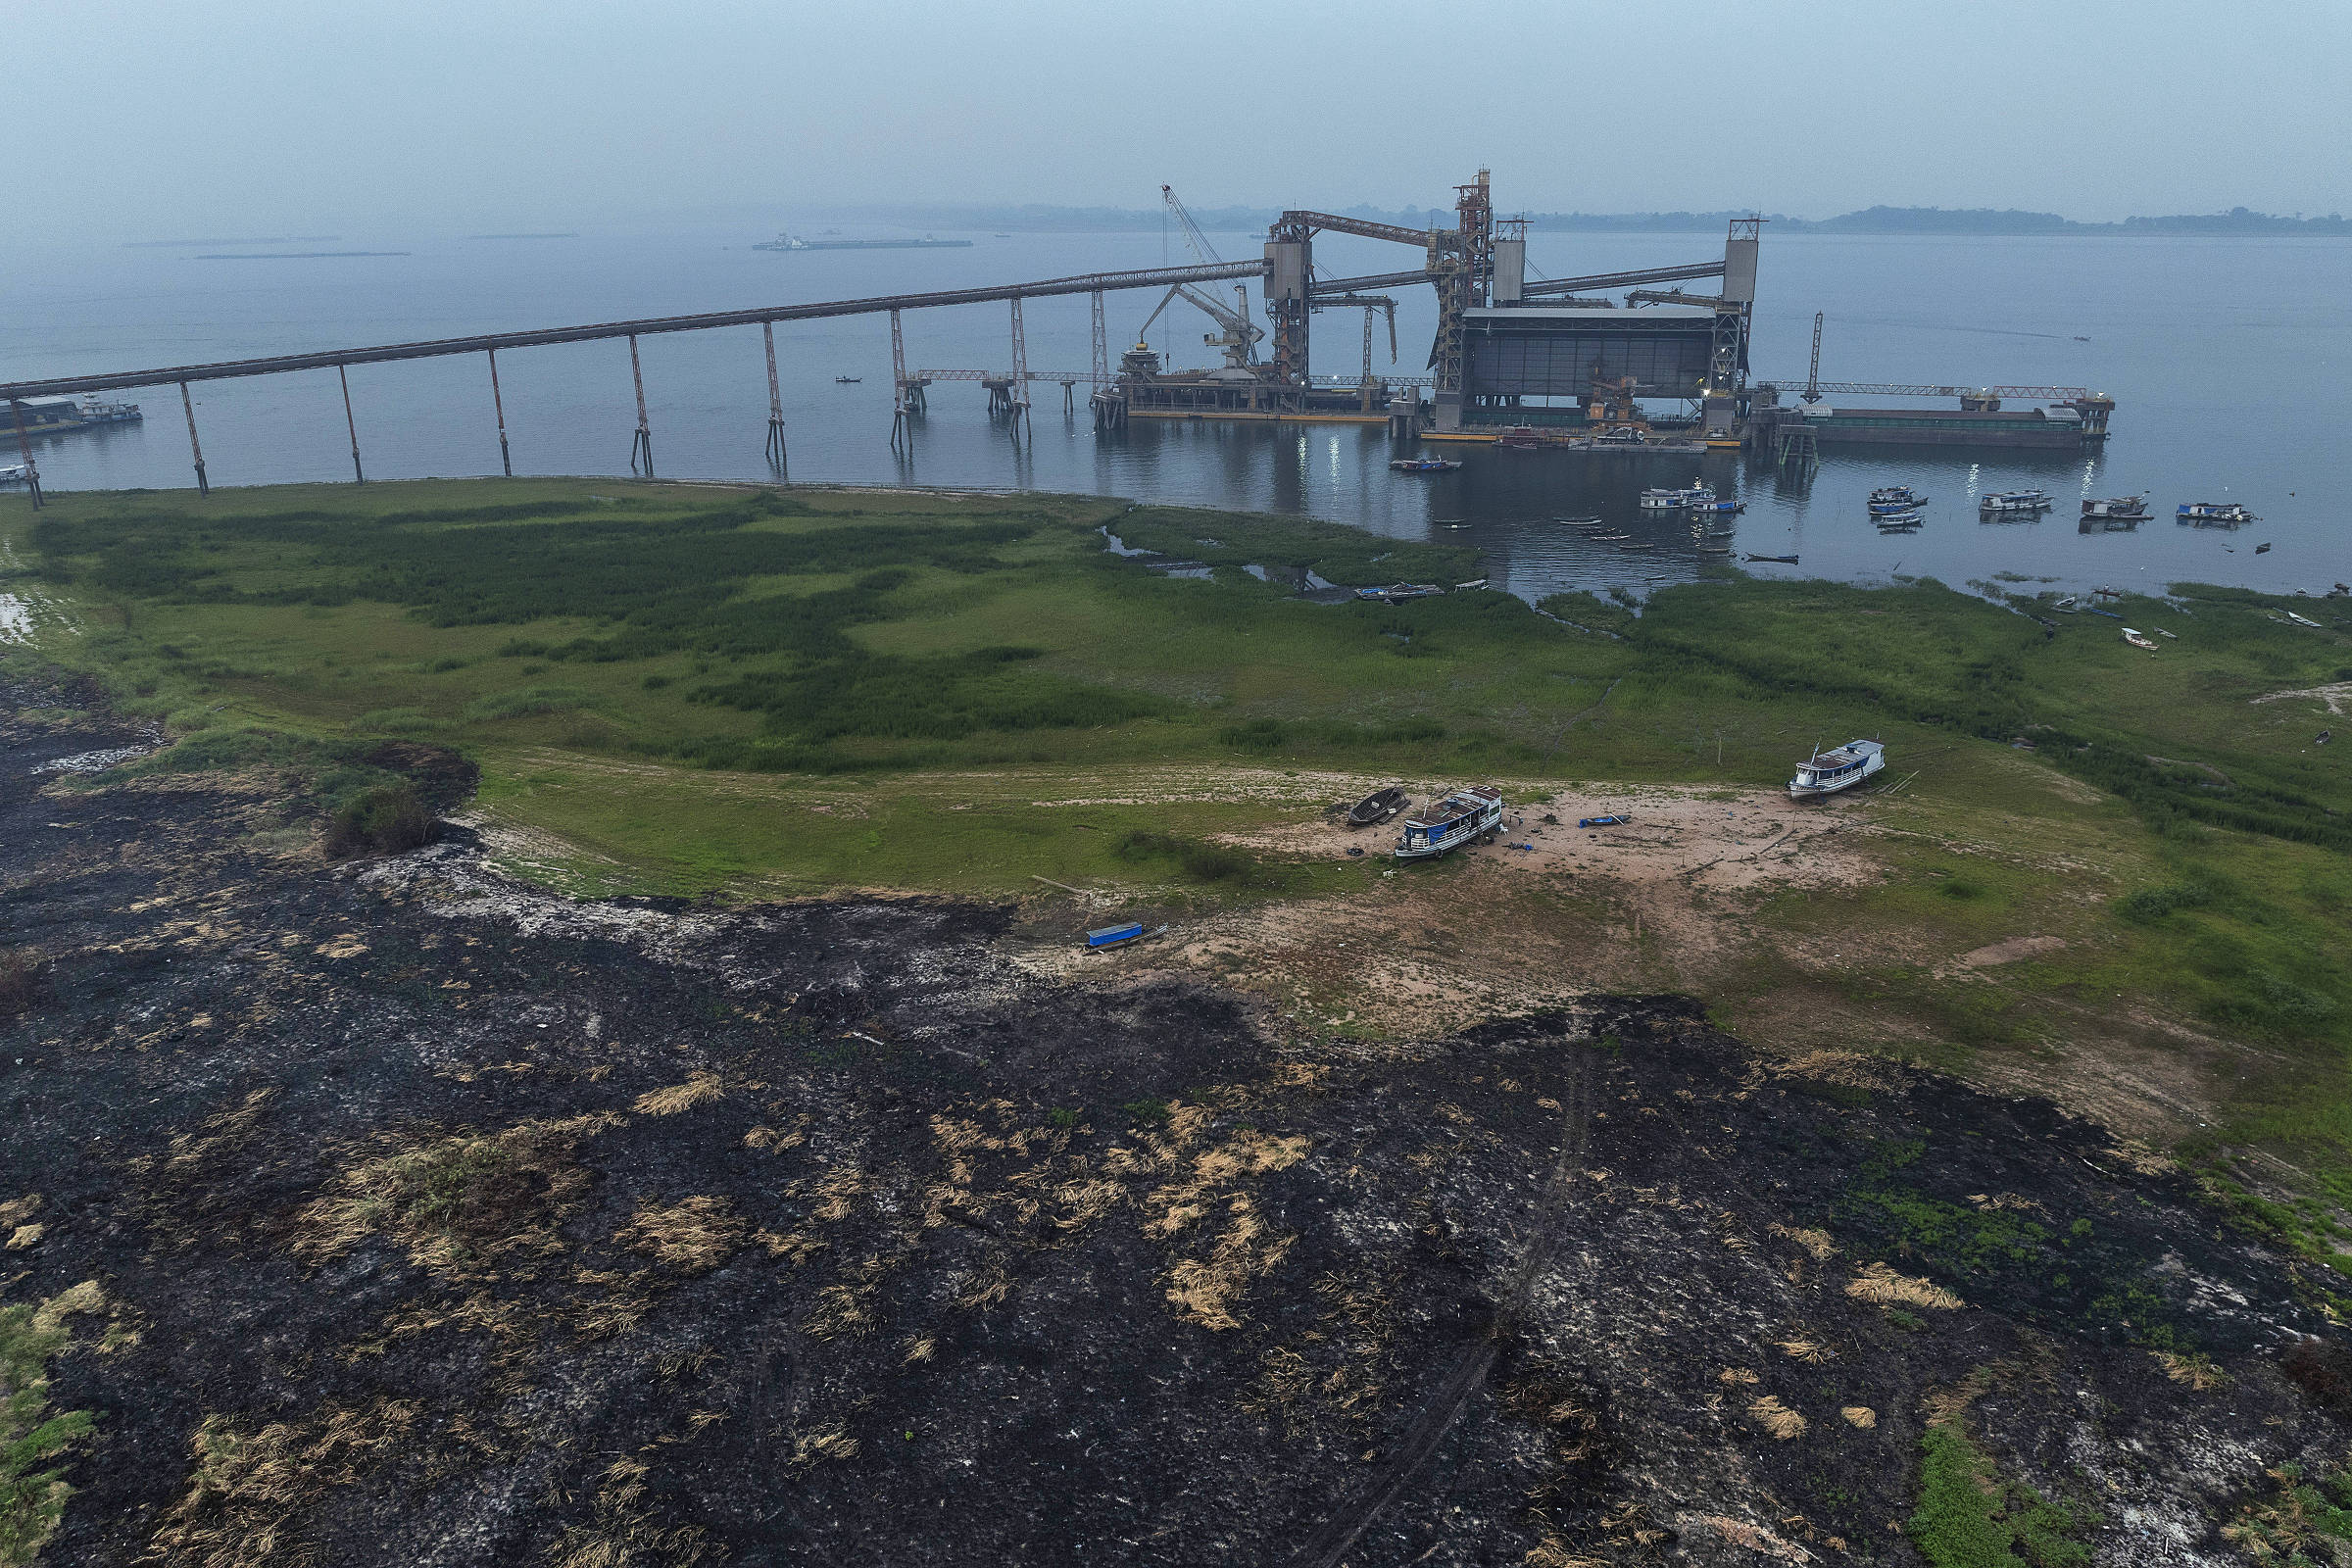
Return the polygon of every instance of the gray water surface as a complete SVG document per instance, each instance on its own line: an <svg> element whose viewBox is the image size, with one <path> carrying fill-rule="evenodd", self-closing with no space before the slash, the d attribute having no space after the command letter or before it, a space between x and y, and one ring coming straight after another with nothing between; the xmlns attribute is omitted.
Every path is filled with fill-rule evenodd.
<svg viewBox="0 0 2352 1568"><path fill-rule="evenodd" d="M2094 455L1929 452L1833 456L1801 483L1735 456L1580 458L1454 448L1466 465L1448 475L1399 476L1378 429L1138 423L1101 438L1052 384L1037 387L1033 439L1018 446L985 417L978 384L938 384L908 459L890 451L890 346L884 318L786 323L776 330L795 481L1043 488L1217 508L1312 514L1400 538L1468 543L1485 551L1494 584L1523 595L1687 580L1718 558L1697 553L1694 524L1640 514L1640 489L1702 478L1747 505L1729 543L1741 554L1800 555L1802 564L1746 569L1865 581L1927 573L1957 585L2006 572L2068 589L2203 580L2315 594L2352 573L2343 504L2352 466L2342 397L2352 359L2352 244L2330 240L1774 236L1767 229L1753 352L1757 377L1803 377L1814 310L1826 311L1825 379L2083 385L2118 399L2114 439ZM343 236L348 248L407 254L213 262L172 249L0 250L0 377L17 378L1043 277L1188 259L1153 234L976 236L971 250L775 254L749 250L758 232L685 229L507 242L393 232ZM641 340L659 470L666 477L763 479L764 369L757 328ZM517 473L624 473L635 417L625 345L612 341L511 352L499 364ZM380 478L496 473L498 453L486 367L479 357L354 368L351 382L368 474ZM349 478L349 443L334 371L199 385L197 415L216 486ZM186 432L175 389L141 391L145 423L52 438L35 452L51 489L190 486ZM991 304L907 316L913 368L1002 369L1009 364L1007 309ZM1707 235L1537 234L1530 262L1547 276L1692 260L1720 247ZM1081 296L1026 303L1030 367L1084 373L1089 361L1087 301ZM2133 532L2079 534L2076 498L2143 491L2159 515ZM1863 510L1869 489L1898 481L1932 494L1921 531L1882 537ZM1361 366L1361 315L1337 310L1315 318L1317 371L1353 375ZM2027 486L2053 492L2059 508L2037 523L1980 523L1975 495ZM2247 501L2266 520L2234 534L2177 526L2173 507L2200 499ZM1318 262L1333 274L1408 266L1396 246L1333 237L1318 243ZM1399 294L1400 373L1420 372L1435 316L1427 288ZM1198 315L1174 308L1151 334L1176 365L1207 363ZM1635 554L1582 539L1555 520L1596 513L1658 549ZM1128 343L1156 295L1111 295L1113 352ZM1215 235L1228 258L1253 253L1257 235Z"/></svg>

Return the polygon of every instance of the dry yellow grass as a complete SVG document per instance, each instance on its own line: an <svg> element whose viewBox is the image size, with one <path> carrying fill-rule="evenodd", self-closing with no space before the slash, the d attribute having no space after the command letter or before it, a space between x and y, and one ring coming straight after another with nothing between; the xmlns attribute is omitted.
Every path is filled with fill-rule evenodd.
<svg viewBox="0 0 2352 1568"><path fill-rule="evenodd" d="M846 1427L836 1422L795 1438L791 1456L788 1462L791 1467L802 1468L821 1461L846 1459L856 1455L859 1447L858 1441L847 1433Z"/></svg>
<svg viewBox="0 0 2352 1568"><path fill-rule="evenodd" d="M1817 1228L1794 1228L1778 1223L1768 1226L1768 1233L1792 1242L1802 1249L1817 1262L1825 1262L1838 1250L1827 1232Z"/></svg>
<svg viewBox="0 0 2352 1568"><path fill-rule="evenodd" d="M1808 1338L1794 1337L1774 1342L1785 1354L1811 1365L1825 1364L1835 1358L1835 1352L1830 1347Z"/></svg>
<svg viewBox="0 0 2352 1568"><path fill-rule="evenodd" d="M350 1484L381 1455L405 1442L418 1415L418 1406L408 1401L381 1399L365 1410L338 1406L313 1422L275 1422L244 1435L220 1414L206 1417L191 1440L194 1461L187 1492L169 1513L150 1544L149 1555L167 1562L200 1564L207 1568L246 1568L275 1559L301 1561L310 1555L294 1534L302 1508L331 1488Z"/></svg>
<svg viewBox="0 0 2352 1568"><path fill-rule="evenodd" d="M724 1197L691 1197L669 1205L641 1201L633 1216L614 1235L620 1245L648 1253L664 1266L688 1275L706 1273L725 1261L742 1240L744 1225Z"/></svg>
<svg viewBox="0 0 2352 1568"><path fill-rule="evenodd" d="M683 1083L644 1093L634 1102L634 1109L642 1114L666 1116L680 1113L723 1098L723 1087L718 1075L706 1071L693 1072Z"/></svg>
<svg viewBox="0 0 2352 1568"><path fill-rule="evenodd" d="M2166 1351L2152 1351L2151 1355L2161 1365L2170 1380L2201 1393L2227 1386L2231 1380L2205 1355Z"/></svg>
<svg viewBox="0 0 2352 1568"><path fill-rule="evenodd" d="M797 1266L817 1252L826 1250L831 1244L798 1230L782 1236L763 1228L754 1233L752 1240L762 1246L773 1255L780 1256Z"/></svg>
<svg viewBox="0 0 2352 1568"><path fill-rule="evenodd" d="M1802 1415L1787 1407L1776 1396L1767 1395L1750 1401L1746 1413L1776 1439L1787 1441L1799 1437L1808 1429L1808 1423Z"/></svg>
<svg viewBox="0 0 2352 1568"><path fill-rule="evenodd" d="M1950 1310L1962 1308L1966 1303L1955 1295L1928 1281L1898 1274L1882 1261L1866 1266L1844 1289L1846 1296L1883 1306L1905 1305Z"/></svg>
<svg viewBox="0 0 2352 1568"><path fill-rule="evenodd" d="M566 1119L526 1122L494 1134L464 1133L412 1145L384 1139L372 1147L391 1151L349 1162L296 1219L295 1255L314 1262L342 1253L371 1235L403 1245L414 1264L456 1278L560 1251L557 1228L588 1187L589 1175L571 1157L576 1143L621 1121L612 1114L590 1114Z"/></svg>
<svg viewBox="0 0 2352 1568"><path fill-rule="evenodd" d="M1871 1407L1856 1405L1841 1406L1840 1416L1850 1424L1859 1429L1868 1429L1875 1428L1878 1418L1876 1412Z"/></svg>
<svg viewBox="0 0 2352 1568"><path fill-rule="evenodd" d="M1743 1368L1725 1368L1717 1374L1718 1381L1727 1386L1734 1387L1757 1384L1760 1380L1757 1373Z"/></svg>
<svg viewBox="0 0 2352 1568"><path fill-rule="evenodd" d="M1179 1314L1215 1332L1240 1327L1238 1304L1250 1280L1272 1270L1287 1254L1296 1240L1294 1236L1271 1237L1247 1195L1235 1195L1228 1202L1229 1222L1205 1259L1184 1258L1170 1272L1166 1298L1177 1307Z"/></svg>

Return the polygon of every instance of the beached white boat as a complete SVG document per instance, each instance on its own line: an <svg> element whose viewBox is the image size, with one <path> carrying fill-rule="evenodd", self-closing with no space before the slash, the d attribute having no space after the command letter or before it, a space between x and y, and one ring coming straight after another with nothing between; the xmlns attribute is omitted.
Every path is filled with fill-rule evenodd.
<svg viewBox="0 0 2352 1568"><path fill-rule="evenodd" d="M2155 653L2157 646L2154 641L2137 630L2127 626L2122 629L2122 637L2129 645Z"/></svg>
<svg viewBox="0 0 2352 1568"><path fill-rule="evenodd" d="M1878 741L1857 739L1831 751L1817 751L1795 772L1788 787L1792 799L1801 800L1823 797L1853 787L1885 768L1884 746Z"/></svg>
<svg viewBox="0 0 2352 1568"><path fill-rule="evenodd" d="M1436 858L1484 837L1491 837L1500 826L1504 799L1496 786L1481 785L1456 789L1439 800L1416 809L1404 818L1395 852L1396 858Z"/></svg>

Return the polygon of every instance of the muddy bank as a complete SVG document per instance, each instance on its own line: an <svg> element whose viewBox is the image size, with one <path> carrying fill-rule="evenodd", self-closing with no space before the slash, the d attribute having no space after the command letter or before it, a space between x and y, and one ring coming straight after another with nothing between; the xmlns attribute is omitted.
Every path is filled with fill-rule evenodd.
<svg viewBox="0 0 2352 1568"><path fill-rule="evenodd" d="M86 1280L103 1294L52 1366L51 1403L96 1414L48 1560L78 1563L1288 1562L1916 1561L1924 1433L1958 1433L1998 1489L2030 1488L2100 1562L2230 1560L2222 1529L2286 1457L2325 1472L2347 1440L2280 1366L2297 1336L2333 1333L2286 1263L2229 1231L2159 1164L2052 1110L1837 1054L1764 1063L1678 999L1604 998L1375 1052L1296 1043L1228 995L1168 981L1124 990L1042 981L1000 953L1005 910L923 902L750 908L552 899L486 872L464 833L401 858L327 867L267 779L60 780L35 765L138 740L96 715L12 724L0 738L0 948L43 956L29 1006L0 1018L0 1200L22 1216L0 1260L6 1303L48 1301Z"/></svg>

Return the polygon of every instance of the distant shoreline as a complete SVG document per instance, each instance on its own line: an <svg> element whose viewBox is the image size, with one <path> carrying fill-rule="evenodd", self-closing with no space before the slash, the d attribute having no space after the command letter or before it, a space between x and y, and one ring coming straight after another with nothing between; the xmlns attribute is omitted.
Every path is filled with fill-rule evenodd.
<svg viewBox="0 0 2352 1568"><path fill-rule="evenodd" d="M2282 217L2239 208L2221 214L2133 217L2114 222L2082 221L2039 212L1878 206L1818 220L1765 214L1771 233L1984 235L2009 237L2352 237L2352 221L2337 213L2316 218ZM906 206L812 211L801 220L888 220L909 226L1039 233L1152 230L1165 220L1159 210L1068 207L956 208ZM1726 210L1705 212L1593 213L1534 213L1526 215L1529 229L1538 232L1720 233L1730 219L1756 215ZM1259 231L1280 216L1273 209L1195 209L1195 220L1210 232ZM1450 226L1453 214L1440 209L1383 209L1361 204L1339 215L1418 228L1434 221Z"/></svg>
<svg viewBox="0 0 2352 1568"><path fill-rule="evenodd" d="M405 257L414 253L406 251L339 251L335 252L273 253L213 253L200 255L192 259L203 260L318 259L392 257Z"/></svg>
<svg viewBox="0 0 2352 1568"><path fill-rule="evenodd" d="M299 243L331 243L341 239L336 235L318 235L315 236L281 236L166 240L149 240L122 242L122 248L192 248L202 246Z"/></svg>

